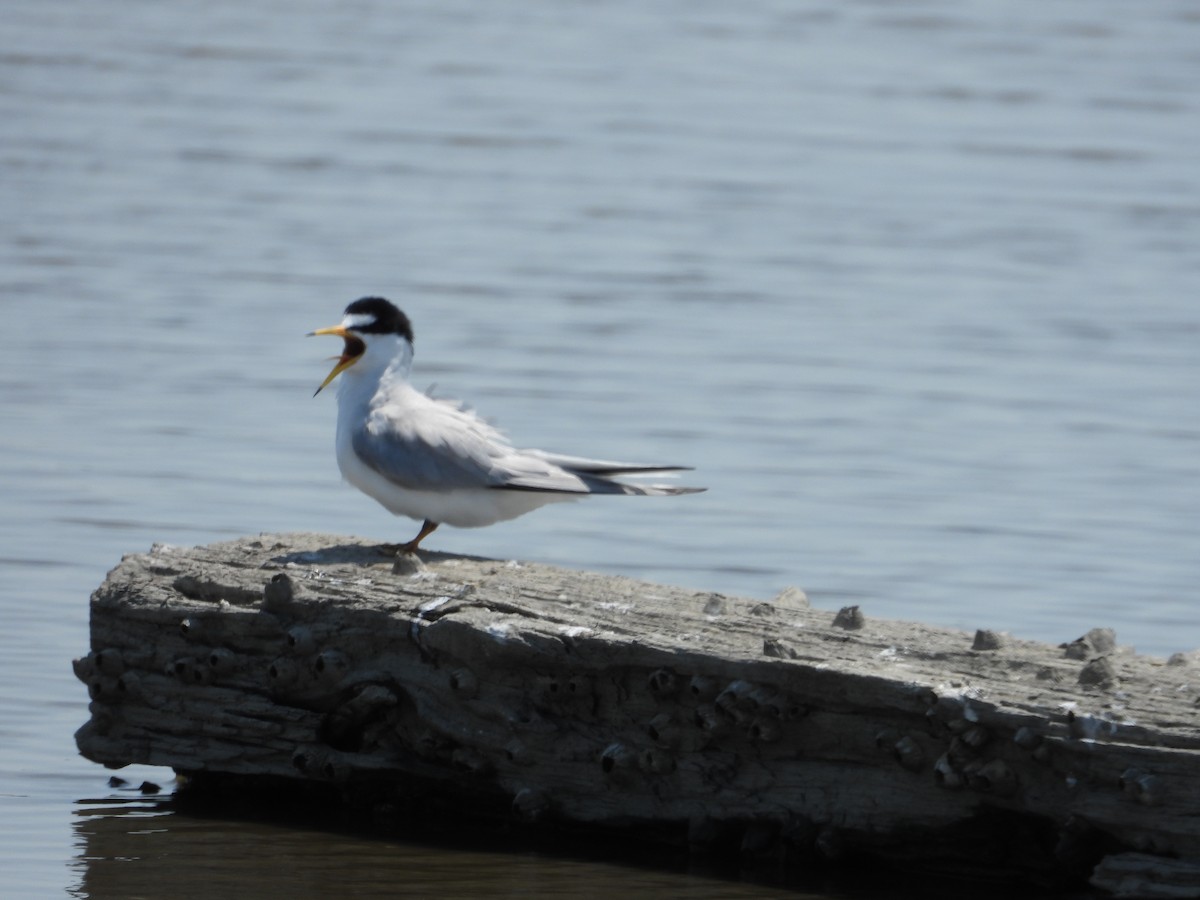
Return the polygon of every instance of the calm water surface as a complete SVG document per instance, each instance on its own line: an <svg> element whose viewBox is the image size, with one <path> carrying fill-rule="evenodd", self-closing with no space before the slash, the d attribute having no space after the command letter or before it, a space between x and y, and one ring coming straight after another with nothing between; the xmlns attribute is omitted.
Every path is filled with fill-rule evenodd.
<svg viewBox="0 0 1200 900"><path fill-rule="evenodd" d="M1103 624L1140 650L1162 655L1199 646L1200 522L1200 11L1184 0L1024 2L466 3L9 2L0 50L0 284L8 349L0 369L0 616L0 894L19 896L149 896L181 859L162 847L184 846L200 860L186 872L246 898L274 894L260 864L276 852L305 860L313 897L379 889L422 862L412 893L563 893L597 875L561 860L411 848L305 831L189 820L106 787L107 773L76 757L71 734L88 716L68 661L87 650L87 596L122 553L272 530L324 530L401 541L413 530L339 483L332 452L333 396L311 399L333 347L301 338L362 293L381 293L401 303L417 325L417 378L473 403L525 444L576 453L694 464L706 495L640 504L604 501L553 508L490 530L437 532L437 549L591 568L760 598L798 584L822 607L859 603L868 615L998 629L1059 642ZM736 885L692 880L663 887L652 872L608 870L611 892L730 896ZM134 785L169 772L121 773Z"/></svg>

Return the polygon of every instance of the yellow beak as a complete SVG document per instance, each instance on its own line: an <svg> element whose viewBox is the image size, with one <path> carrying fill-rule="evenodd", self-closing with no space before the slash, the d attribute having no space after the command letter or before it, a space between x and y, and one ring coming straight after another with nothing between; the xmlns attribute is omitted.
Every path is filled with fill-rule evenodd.
<svg viewBox="0 0 1200 900"><path fill-rule="evenodd" d="M329 335L340 337L345 340L345 347L335 366L314 393L314 398L322 390L332 382L334 378L357 361L365 350L365 346L358 338L348 332L344 326L340 325L331 327L319 329L309 333L307 336Z"/></svg>

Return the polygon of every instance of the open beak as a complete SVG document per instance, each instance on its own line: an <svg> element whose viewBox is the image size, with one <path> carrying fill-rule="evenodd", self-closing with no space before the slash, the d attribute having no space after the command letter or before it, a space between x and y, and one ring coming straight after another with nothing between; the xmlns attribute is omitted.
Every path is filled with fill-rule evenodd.
<svg viewBox="0 0 1200 900"><path fill-rule="evenodd" d="M332 370L314 393L314 398L322 390L332 382L334 378L357 361L365 351L365 346L359 338L348 332L344 326L340 325L331 327L319 329L309 333L307 336L330 335L343 338L345 344L343 352Z"/></svg>

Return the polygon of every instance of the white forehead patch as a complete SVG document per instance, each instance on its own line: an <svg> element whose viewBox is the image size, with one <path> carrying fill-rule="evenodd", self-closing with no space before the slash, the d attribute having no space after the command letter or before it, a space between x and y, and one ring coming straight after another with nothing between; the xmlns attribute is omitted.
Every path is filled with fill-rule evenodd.
<svg viewBox="0 0 1200 900"><path fill-rule="evenodd" d="M366 327L374 324L377 320L373 314L358 313L345 316L342 323L343 327L352 330L360 330Z"/></svg>

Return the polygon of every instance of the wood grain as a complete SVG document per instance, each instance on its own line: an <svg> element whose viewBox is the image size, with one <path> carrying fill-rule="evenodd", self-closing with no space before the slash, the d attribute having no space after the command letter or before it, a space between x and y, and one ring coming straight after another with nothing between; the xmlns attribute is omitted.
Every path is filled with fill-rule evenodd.
<svg viewBox="0 0 1200 900"><path fill-rule="evenodd" d="M1119 851L1124 880L1131 860L1200 859L1200 672L1193 658L1152 659L1121 649L1103 628L1064 646L871 618L861 610L816 610L797 589L761 602L546 566L430 554L393 563L368 542L328 535L288 533L188 549L164 547L123 559L91 598L91 652L74 666L91 693L91 718L76 735L82 754L109 767L140 763L172 767L181 773L317 781L389 803L412 791L453 795L464 811L501 804L519 821L614 826L654 824L679 829L696 847L732 836L749 852L789 849L836 860L866 853L950 869L991 868L1050 878L1087 874L1102 857Z"/></svg>

